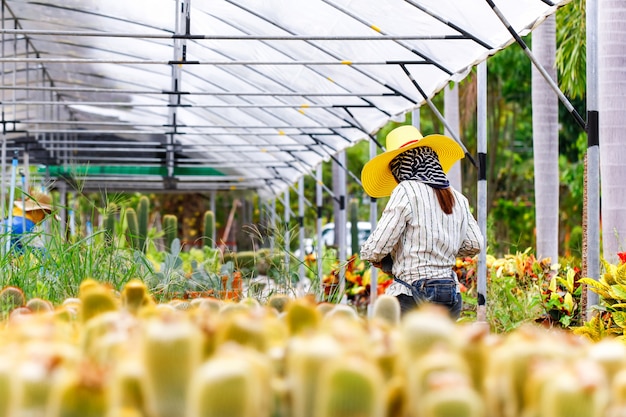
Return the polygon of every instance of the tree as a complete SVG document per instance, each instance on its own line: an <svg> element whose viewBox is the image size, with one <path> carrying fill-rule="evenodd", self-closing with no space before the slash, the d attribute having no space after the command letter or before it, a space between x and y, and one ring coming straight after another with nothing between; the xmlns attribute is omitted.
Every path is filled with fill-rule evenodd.
<svg viewBox="0 0 626 417"><path fill-rule="evenodd" d="M549 257L554 263L558 262L559 224L559 190L558 97L538 70L533 67L532 72L532 113L535 202L536 240L536 252L539 259ZM532 32L532 49L537 60L546 70L554 81L557 77L555 64L556 50L556 20L553 14Z"/></svg>
<svg viewBox="0 0 626 417"><path fill-rule="evenodd" d="M621 0L603 0L598 2L598 77L600 157L602 238L604 258L610 262L617 263L617 252L625 250L622 242L626 242L626 119L624 112L626 105L626 70L624 64L624 56L626 56L626 34L623 29L623 24L626 19L626 4Z"/></svg>

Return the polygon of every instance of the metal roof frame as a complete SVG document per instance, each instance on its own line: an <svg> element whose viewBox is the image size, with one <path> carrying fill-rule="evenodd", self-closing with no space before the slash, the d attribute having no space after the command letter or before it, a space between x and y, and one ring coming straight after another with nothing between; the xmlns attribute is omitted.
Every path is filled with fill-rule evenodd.
<svg viewBox="0 0 626 417"><path fill-rule="evenodd" d="M164 167L164 175L96 174L82 177L85 189L111 187L117 189L191 191L250 189L265 197L276 197L304 175L311 175L318 165L361 140L370 140L385 123L426 103L449 82L462 80L471 68L514 41L514 34L525 34L568 1L526 0L492 2L483 0L395 0L381 1L319 0L296 1L212 0L137 0L133 2L82 0L3 0L2 7L0 74L0 108L2 112L2 175L17 151L24 162L50 167L66 167L97 166ZM181 174L185 170L211 168L217 173L209 176ZM513 32L503 25L490 3L507 19Z"/></svg>

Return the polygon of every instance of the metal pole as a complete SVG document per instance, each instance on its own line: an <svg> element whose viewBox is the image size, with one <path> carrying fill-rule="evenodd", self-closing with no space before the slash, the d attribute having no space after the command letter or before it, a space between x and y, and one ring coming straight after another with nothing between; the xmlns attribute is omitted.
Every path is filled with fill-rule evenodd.
<svg viewBox="0 0 626 417"><path fill-rule="evenodd" d="M487 67L486 60L477 65L477 149L479 165L477 192L478 217L477 222L485 240L487 235L487 181L486 170L487 142ZM477 288L477 322L486 322L486 305L487 283L486 254L486 249L479 254L478 261Z"/></svg>
<svg viewBox="0 0 626 417"><path fill-rule="evenodd" d="M338 240L338 258L340 267L339 270L339 295L342 295L341 303L346 303L345 290L346 286L345 281L346 262L347 258L346 253L347 239L347 235L346 194L346 177L344 168L337 170L338 180L337 180L339 195L339 208L338 217L335 222L335 230ZM341 164L345 166L345 151L340 151L338 154L338 159Z"/></svg>
<svg viewBox="0 0 626 417"><path fill-rule="evenodd" d="M283 249L285 253L284 256L285 267L286 277L286 286L289 291L291 291L291 280L289 272L290 268L290 244L291 238L289 226L290 218L290 194L289 189L286 189L283 194L284 198L283 200L284 210L284 224L285 228L284 233L284 245Z"/></svg>
<svg viewBox="0 0 626 417"><path fill-rule="evenodd" d="M600 198L599 139L598 71L598 38L597 34L598 14L598 0L586 0L586 28L587 44L586 51L587 71L586 75L587 85L587 130L588 138L587 161L587 251L586 255L587 261L587 276L597 280L600 278ZM586 317L589 321L594 313L594 308L599 302L599 295L587 288L587 306Z"/></svg>
<svg viewBox="0 0 626 417"><path fill-rule="evenodd" d="M378 281L378 268L370 267L371 272L370 279L370 300L368 306L368 314L370 317L373 312L373 306L377 299ZM369 206L370 210L369 215L369 219L372 231L375 229L378 217L377 202L377 198L370 197L370 202ZM369 153L370 159L373 159L377 154L378 145L373 141L369 141Z"/></svg>
<svg viewBox="0 0 626 417"><path fill-rule="evenodd" d="M8 206L7 239L5 249L5 253L8 253L10 251L11 243L11 239L13 216L13 212L12 208L14 200L15 194L15 185L17 168L18 164L18 160L17 151L15 151L14 156L12 160L11 172L10 187L10 194Z"/></svg>
<svg viewBox="0 0 626 417"><path fill-rule="evenodd" d="M317 255L317 275L319 282L319 291L320 289L318 300L319 302L324 290L323 285L323 245L321 233L322 227L322 215L323 193L322 195L323 178L322 174L323 168L321 162L316 169L316 203L317 207L316 230L317 237L316 238L317 243L316 247Z"/></svg>
<svg viewBox="0 0 626 417"><path fill-rule="evenodd" d="M305 276L305 267L304 263L305 251L305 247L304 243L305 239L304 216L304 205L305 207L304 198L304 178L305 177L301 176L298 181L298 215L299 237L299 249L300 253L299 258L299 280L302 281Z"/></svg>

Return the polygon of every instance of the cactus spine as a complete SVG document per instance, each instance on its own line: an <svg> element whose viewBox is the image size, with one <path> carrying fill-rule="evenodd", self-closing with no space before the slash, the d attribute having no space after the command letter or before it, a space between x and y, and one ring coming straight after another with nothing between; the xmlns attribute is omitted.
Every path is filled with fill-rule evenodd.
<svg viewBox="0 0 626 417"><path fill-rule="evenodd" d="M148 197L144 195L142 195L139 200L137 210L138 232L138 237L140 245L140 249L145 253L147 248L148 228L149 224L149 217L150 201Z"/></svg>
<svg viewBox="0 0 626 417"><path fill-rule="evenodd" d="M132 208L127 208L126 213L127 229L128 237L131 247L136 250L140 250L141 247L139 235L139 229L137 215L136 211Z"/></svg>
<svg viewBox="0 0 626 417"><path fill-rule="evenodd" d="M176 215L171 214L167 214L163 216L163 227L166 249L168 252L171 248L172 242L177 238L178 232L178 220Z"/></svg>
<svg viewBox="0 0 626 417"><path fill-rule="evenodd" d="M215 218L214 214L211 210L207 210L204 214L204 233L203 237L204 245L211 248L215 247Z"/></svg>

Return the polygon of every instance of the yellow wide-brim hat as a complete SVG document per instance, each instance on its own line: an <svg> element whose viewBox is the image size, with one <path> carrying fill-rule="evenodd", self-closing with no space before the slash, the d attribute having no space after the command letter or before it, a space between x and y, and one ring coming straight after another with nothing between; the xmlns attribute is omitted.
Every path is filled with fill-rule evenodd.
<svg viewBox="0 0 626 417"><path fill-rule="evenodd" d="M389 196L398 184L390 170L389 164L396 156L410 149L418 147L430 147L437 154L444 173L447 173L454 164L466 155L460 145L453 139L444 135L434 134L423 137L417 128L411 125L403 125L389 132L386 138L386 151L373 158L364 165L361 175L361 180L364 189L368 195L374 198L379 198Z"/></svg>

